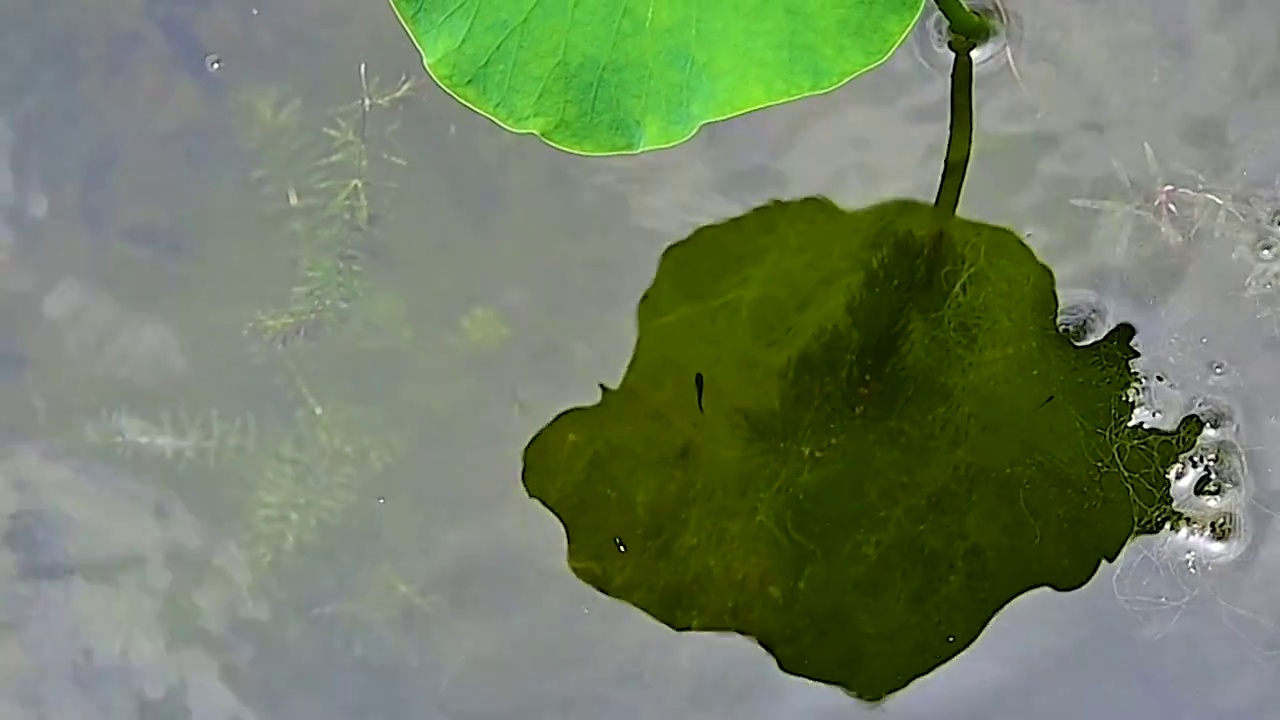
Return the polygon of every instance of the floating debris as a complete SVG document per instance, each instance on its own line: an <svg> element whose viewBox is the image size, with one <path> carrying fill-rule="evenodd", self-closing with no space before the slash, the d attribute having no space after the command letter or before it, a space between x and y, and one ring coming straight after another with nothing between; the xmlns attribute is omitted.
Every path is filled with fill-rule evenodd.
<svg viewBox="0 0 1280 720"><path fill-rule="evenodd" d="M1222 213L1231 211L1231 205L1224 195L1207 189L1201 176L1188 168L1177 166L1178 180L1174 180L1158 160L1150 143L1143 142L1146 176L1135 178L1114 159L1112 164L1117 178L1123 186L1124 200L1077 198L1069 200L1072 205L1101 212L1107 225L1108 233L1115 242L1118 254L1183 251L1211 216L1212 229L1217 232L1222 220ZM1160 242L1152 243L1152 235L1158 236Z"/></svg>

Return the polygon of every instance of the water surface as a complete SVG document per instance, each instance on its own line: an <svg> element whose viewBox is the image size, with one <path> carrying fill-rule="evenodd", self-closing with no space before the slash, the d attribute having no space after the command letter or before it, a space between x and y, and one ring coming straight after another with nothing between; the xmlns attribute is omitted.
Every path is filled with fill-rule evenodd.
<svg viewBox="0 0 1280 720"><path fill-rule="evenodd" d="M44 615L14 631L27 666L69 673L70 645L97 655L130 680L91 712L121 718L138 696L215 719L240 706L260 718L889 718L1270 717L1280 699L1275 652L1280 651L1280 543L1267 510L1280 495L1277 297L1269 262L1255 247L1280 174L1280 143L1270 134L1280 82L1273 1L1007 0L1021 27L1013 45L978 78L975 156L961 213L1018 228L1058 275L1062 293L1095 296L1112 319L1137 325L1154 409L1169 421L1209 397L1233 417L1246 452L1251 532L1239 558L1189 567L1179 547L1144 540L1077 593L1031 592L1001 613L971 651L873 710L831 689L782 675L763 651L741 637L678 634L580 584L565 567L563 530L519 485L520 453L529 436L563 408L593 401L621 377L634 340L634 308L664 248L701 224L735 215L768 198L824 194L852 207L899 195L932 198L945 138L945 82L908 44L881 69L833 93L712 126L682 147L638 158L583 160L501 132L430 84L388 7L294 0L95 2L55 0L0 9L0 293L0 406L8 455L37 443L65 463L92 462L112 472L72 472L38 508L70 516L72 537L145 538L147 569L57 585L61 606L123 612L104 624L168 642L173 673L147 676L145 658L106 653L107 639ZM1180 224L1184 238L1170 244L1149 216L1166 184L1185 190L1180 210L1213 209L1202 193L1228 191L1242 202L1233 232ZM1127 236L1113 214L1071 204L1083 197L1135 210ZM92 541L59 554L57 568L92 560ZM188 534L139 533L177 512ZM0 709L30 716L32 699L0 696ZM15 489L0 514L32 511ZM0 588L22 583L20 566L3 570ZM64 645L37 651L42 633Z"/></svg>

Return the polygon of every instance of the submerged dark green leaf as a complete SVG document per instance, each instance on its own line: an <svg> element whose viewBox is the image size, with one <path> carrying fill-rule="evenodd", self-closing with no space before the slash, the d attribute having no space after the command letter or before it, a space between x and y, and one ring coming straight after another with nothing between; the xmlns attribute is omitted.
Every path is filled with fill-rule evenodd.
<svg viewBox="0 0 1280 720"><path fill-rule="evenodd" d="M1154 532L1175 516L1163 470L1193 444L1202 426L1189 418L1172 434L1129 426L1133 327L1120 325L1096 343L1079 348L1056 329L1054 278L1017 236L1003 228L961 220L939 221L929 205L897 200L850 213L821 198L775 203L699 232L665 252L655 281L640 303L637 348L622 384L593 407L568 410L539 433L526 448L524 481L528 491L561 518L568 533L570 566L582 580L680 630L731 630L753 637L790 673L839 686L864 699L880 700L960 653L1006 603L1033 588L1077 589L1136 534ZM689 378L703 376L709 389L704 413L690 400Z"/></svg>

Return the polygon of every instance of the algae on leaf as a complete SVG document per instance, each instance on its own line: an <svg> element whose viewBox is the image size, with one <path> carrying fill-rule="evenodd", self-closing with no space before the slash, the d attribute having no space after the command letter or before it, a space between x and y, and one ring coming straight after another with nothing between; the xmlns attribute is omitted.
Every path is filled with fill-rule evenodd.
<svg viewBox="0 0 1280 720"><path fill-rule="evenodd" d="M570 565L578 577L611 596L626 600L677 630L731 630L756 638L786 672L840 686L860 698L879 701L960 653L1007 602L1035 587L1078 588L1135 535L1157 531L1176 518L1164 473L1201 433L1201 422L1188 417L1173 434L1130 426L1134 328L1122 324L1094 344L1078 347L1056 329L1054 278L1017 236L1004 228L938 216L931 206L901 199L850 213L821 198L774 203L696 233L665 252L656 279L641 301L636 352L618 389L605 389L597 406L567 410L534 437L525 451L524 484L566 525Z"/></svg>
<svg viewBox="0 0 1280 720"><path fill-rule="evenodd" d="M460 101L511 131L536 134L557 148L588 155L626 154L669 147L687 140L704 124L795 99L830 91L886 60L905 39L923 9L924 0L737 0L654 0L642 4L616 0L391 0L392 6L435 80Z"/></svg>

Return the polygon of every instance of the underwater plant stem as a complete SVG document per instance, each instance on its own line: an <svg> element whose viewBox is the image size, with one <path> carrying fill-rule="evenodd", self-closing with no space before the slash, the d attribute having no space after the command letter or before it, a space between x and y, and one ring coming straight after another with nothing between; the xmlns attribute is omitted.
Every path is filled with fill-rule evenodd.
<svg viewBox="0 0 1280 720"><path fill-rule="evenodd" d="M973 46L964 37L954 37L948 42L954 55L951 79L949 135L942 174L934 205L935 209L949 217L954 217L957 210L971 152L973 129L973 105L972 100L973 78L973 66L970 51Z"/></svg>
<svg viewBox="0 0 1280 720"><path fill-rule="evenodd" d="M935 0L936 5L948 22L951 33L966 39L975 47L982 44L993 34L994 30L990 21L967 7L963 0Z"/></svg>

